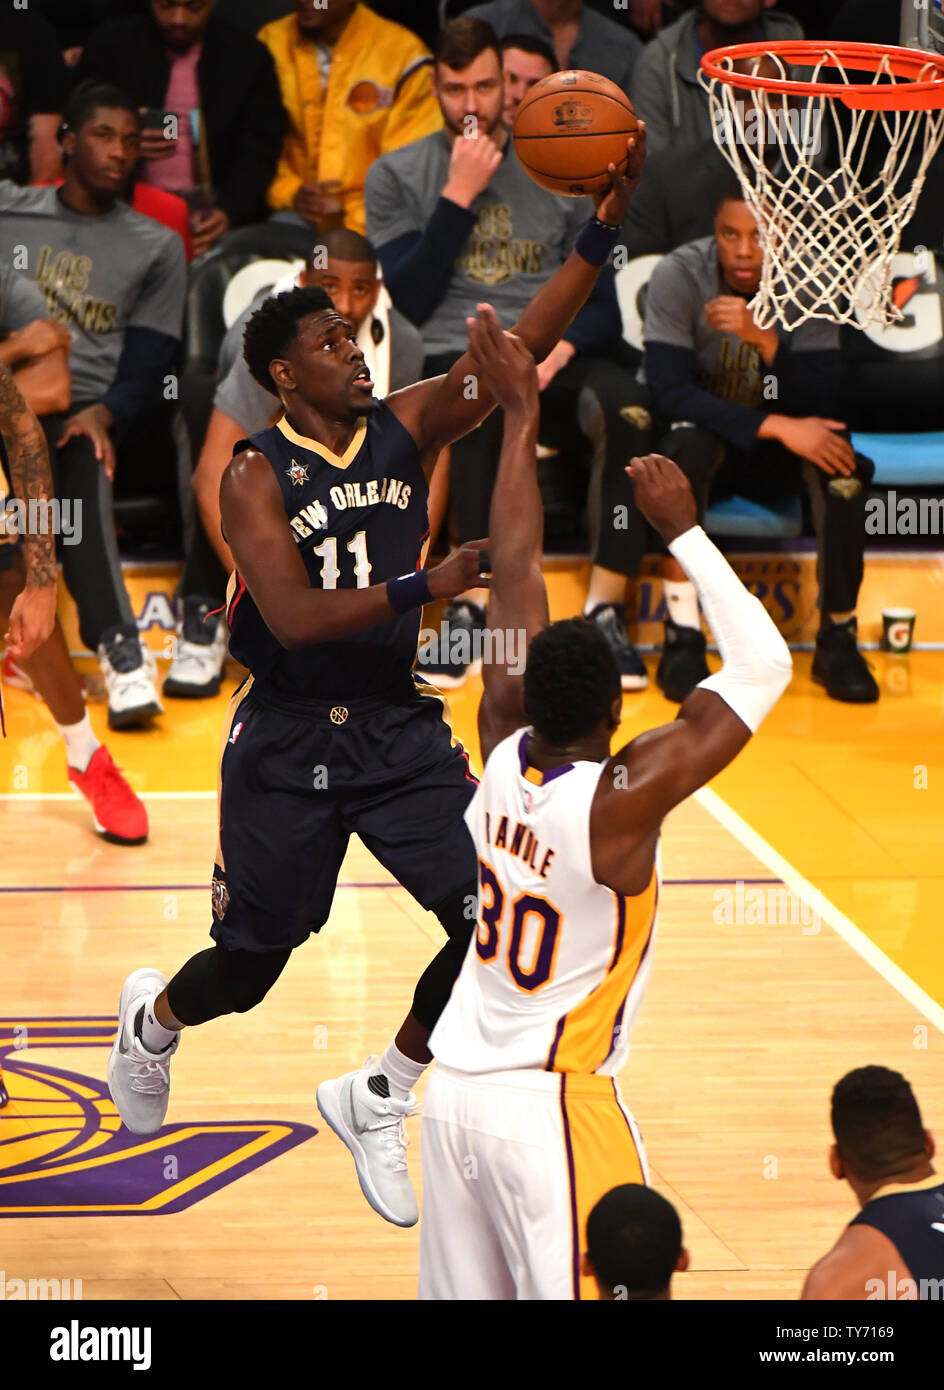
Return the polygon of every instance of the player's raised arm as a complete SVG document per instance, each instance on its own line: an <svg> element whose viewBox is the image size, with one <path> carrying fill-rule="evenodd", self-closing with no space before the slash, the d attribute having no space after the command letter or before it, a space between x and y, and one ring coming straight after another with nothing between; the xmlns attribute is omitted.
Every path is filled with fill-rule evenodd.
<svg viewBox="0 0 944 1390"><path fill-rule="evenodd" d="M42 526L27 531L24 537L26 584L15 600L10 611L10 626L4 638L9 655L24 661L50 636L55 622L57 587L57 572L54 535L48 527ZM0 365L0 430L5 445L13 495L27 505L30 501L45 503L52 499L54 491L44 433L35 415L24 399L10 371ZM4 490L0 472L0 494Z"/></svg>
<svg viewBox="0 0 944 1390"><path fill-rule="evenodd" d="M313 590L286 517L282 496L268 459L252 448L237 455L224 472L220 490L221 523L239 572L270 631L284 648L289 650L363 631L437 598L453 598L471 585L482 585L480 553L487 541L471 542L458 549L432 571L422 570L360 589Z"/></svg>
<svg viewBox="0 0 944 1390"><path fill-rule="evenodd" d="M498 742L525 722L522 699L524 663L531 638L548 624L547 595L542 573L543 511L537 480L536 457L539 404L537 373L533 355L516 335L503 331L492 307L483 303L469 323L469 352L479 379L505 410L502 450L491 500L489 534L491 573L489 612L489 650L483 663L483 697L479 707L478 725L483 763Z"/></svg>
<svg viewBox="0 0 944 1390"><path fill-rule="evenodd" d="M642 173L645 156L645 126L641 121L636 132L627 139L628 159L626 174L619 174L614 164L609 165L610 184L593 195L597 215L583 228L570 255L531 300L512 329L538 362L543 360L559 340L591 292L602 267L606 264ZM495 406L495 398L476 381L476 391L469 390L469 381L475 381L475 367L469 352L458 359L446 375L408 387L387 397L387 402L416 440L422 454L433 461L437 451L473 429Z"/></svg>
<svg viewBox="0 0 944 1390"><path fill-rule="evenodd" d="M721 670L704 681L685 700L674 723L641 734L613 757L609 768L614 774L614 794L602 798L610 831L618 837L627 833L652 834L668 811L723 769L743 748L789 684L793 663L785 642L761 603L752 596L696 521L695 503L687 480L675 463L657 454L633 460L628 470L633 480L637 506L660 533L694 585L724 661Z"/></svg>

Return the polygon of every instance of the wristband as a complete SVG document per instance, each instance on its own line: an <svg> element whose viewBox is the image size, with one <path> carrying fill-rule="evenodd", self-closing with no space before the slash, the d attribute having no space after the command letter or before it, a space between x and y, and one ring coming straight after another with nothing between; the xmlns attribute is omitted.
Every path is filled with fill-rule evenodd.
<svg viewBox="0 0 944 1390"><path fill-rule="evenodd" d="M574 248L577 253L590 264L599 267L606 265L621 229L604 223L594 216L581 230L576 240Z"/></svg>
<svg viewBox="0 0 944 1390"><path fill-rule="evenodd" d="M428 586L428 570L422 569L408 575L389 579L386 583L387 597L390 604L396 613L403 614L431 602L433 597Z"/></svg>

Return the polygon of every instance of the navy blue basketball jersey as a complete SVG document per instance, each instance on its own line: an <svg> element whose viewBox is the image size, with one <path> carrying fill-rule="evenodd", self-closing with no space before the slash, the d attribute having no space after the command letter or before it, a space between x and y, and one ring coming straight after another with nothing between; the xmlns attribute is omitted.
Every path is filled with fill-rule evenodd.
<svg viewBox="0 0 944 1390"><path fill-rule="evenodd" d="M281 489L288 522L314 589L367 587L416 570L428 530L427 485L414 439L385 403L377 401L360 423L343 457L296 432L285 419L251 437L249 443L269 460ZM232 655L257 677L294 698L349 699L371 695L407 680L415 659L421 611L402 614L364 632L291 651L285 650L270 632L237 570L231 575L226 608ZM245 440L236 446L236 453L247 446Z"/></svg>
<svg viewBox="0 0 944 1390"><path fill-rule="evenodd" d="M944 1178L939 1172L920 1182L909 1184L898 1184L881 1189L862 1209L849 1225L864 1224L879 1230L893 1243L905 1262L912 1279L916 1281L927 1280L944 1281Z"/></svg>

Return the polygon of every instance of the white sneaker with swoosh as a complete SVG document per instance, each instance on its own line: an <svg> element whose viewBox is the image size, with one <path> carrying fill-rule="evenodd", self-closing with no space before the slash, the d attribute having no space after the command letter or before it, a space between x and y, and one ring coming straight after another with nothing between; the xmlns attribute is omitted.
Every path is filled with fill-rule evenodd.
<svg viewBox="0 0 944 1390"><path fill-rule="evenodd" d="M405 1131L405 1119L419 1109L413 1092L404 1100L376 1094L368 1088L368 1079L376 1070L376 1056L367 1058L363 1068L322 1083L316 1093L318 1109L326 1122L352 1153L362 1193L374 1210L391 1223L403 1227L415 1225L418 1220L418 1204L408 1173L406 1150L409 1141Z"/></svg>
<svg viewBox="0 0 944 1390"><path fill-rule="evenodd" d="M163 1052L155 1053L146 1048L135 1032L135 1018L146 1000L165 989L168 980L158 970L145 967L132 972L125 981L121 991L118 1029L108 1062L107 1075L112 1099L124 1124L132 1133L143 1135L155 1133L163 1125L169 1098L169 1062L179 1043L179 1037Z"/></svg>

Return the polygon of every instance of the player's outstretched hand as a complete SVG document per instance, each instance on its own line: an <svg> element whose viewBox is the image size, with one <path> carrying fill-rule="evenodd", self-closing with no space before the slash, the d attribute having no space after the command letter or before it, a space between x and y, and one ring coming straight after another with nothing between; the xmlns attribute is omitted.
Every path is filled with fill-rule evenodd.
<svg viewBox="0 0 944 1390"><path fill-rule="evenodd" d="M628 161L625 173L620 175L612 162L608 167L610 183L593 194L597 217L603 222L614 227L621 226L642 174L646 155L646 139L645 122L640 120L637 129L627 140Z"/></svg>
<svg viewBox="0 0 944 1390"><path fill-rule="evenodd" d="M468 542L453 552L440 564L428 572L427 581L433 598L453 599L469 589L489 586L490 561L488 555L488 538Z"/></svg>
<svg viewBox="0 0 944 1390"><path fill-rule="evenodd" d="M688 479L674 462L662 455L650 454L641 458L633 458L626 470L633 483L636 504L646 518L668 543L694 526L697 520L697 509Z"/></svg>
<svg viewBox="0 0 944 1390"><path fill-rule="evenodd" d="M477 317L467 319L470 352L480 384L506 409L520 408L538 413L538 375L533 355L521 339L511 332L503 331L494 309L486 302L477 305Z"/></svg>

